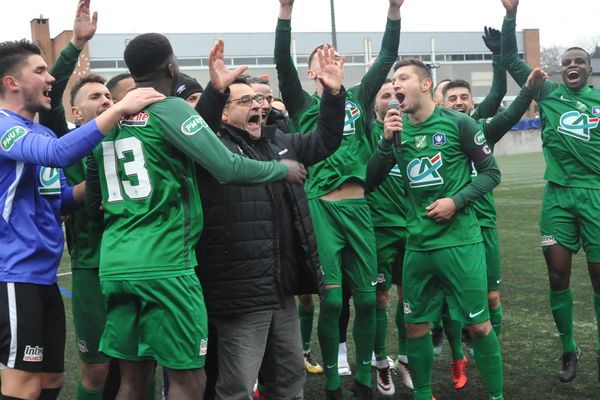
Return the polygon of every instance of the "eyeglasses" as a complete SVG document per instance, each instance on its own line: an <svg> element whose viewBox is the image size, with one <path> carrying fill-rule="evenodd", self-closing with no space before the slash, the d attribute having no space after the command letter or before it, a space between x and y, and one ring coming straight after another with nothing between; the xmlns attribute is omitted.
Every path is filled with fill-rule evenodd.
<svg viewBox="0 0 600 400"><path fill-rule="evenodd" d="M251 105L252 101L256 101L261 106L264 100L264 96L258 94L254 96L248 95L241 96L240 98L234 99L227 101L227 103L232 103L230 102L238 101L240 105L245 106Z"/></svg>

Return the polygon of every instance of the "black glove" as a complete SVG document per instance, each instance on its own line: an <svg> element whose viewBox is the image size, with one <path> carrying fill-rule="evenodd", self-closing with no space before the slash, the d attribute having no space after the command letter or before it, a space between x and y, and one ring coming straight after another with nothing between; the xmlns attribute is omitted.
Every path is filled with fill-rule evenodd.
<svg viewBox="0 0 600 400"><path fill-rule="evenodd" d="M501 48L501 33L499 30L489 27L484 27L484 35L481 36L486 46L494 55L499 55Z"/></svg>

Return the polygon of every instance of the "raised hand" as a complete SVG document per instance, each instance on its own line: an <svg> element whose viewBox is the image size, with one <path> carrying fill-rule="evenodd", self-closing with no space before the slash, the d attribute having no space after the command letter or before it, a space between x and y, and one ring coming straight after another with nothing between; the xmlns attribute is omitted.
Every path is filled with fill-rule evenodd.
<svg viewBox="0 0 600 400"><path fill-rule="evenodd" d="M94 35L97 28L97 23L98 15L95 11L90 17L90 0L79 0L78 3L73 28L73 34L71 42L77 49L81 50L85 45Z"/></svg>
<svg viewBox="0 0 600 400"><path fill-rule="evenodd" d="M288 170L288 174L287 181L290 183L298 184L302 184L306 181L307 173L305 168L303 164L296 162L298 161L284 159L280 161L287 166Z"/></svg>
<svg viewBox="0 0 600 400"><path fill-rule="evenodd" d="M291 19L294 0L279 0L280 5L280 9L278 18L280 19L287 20Z"/></svg>
<svg viewBox="0 0 600 400"><path fill-rule="evenodd" d="M501 1L503 5L506 10L506 16L515 19L517 14L517 9L519 2L519 0L501 0Z"/></svg>
<svg viewBox="0 0 600 400"><path fill-rule="evenodd" d="M404 1L405 0L389 0L390 6L391 7L395 7L399 8L403 5ZM279 0L282 1L284 0Z"/></svg>
<svg viewBox="0 0 600 400"><path fill-rule="evenodd" d="M219 91L224 92L230 84L234 82L236 78L247 70L248 66L244 65L232 70L228 69L225 65L224 60L224 42L222 39L218 39L211 50L209 56L209 73L212 86Z"/></svg>
<svg viewBox="0 0 600 400"><path fill-rule="evenodd" d="M294 2L294 0L279 0L281 6L286 7L288 7L293 6Z"/></svg>
<svg viewBox="0 0 600 400"><path fill-rule="evenodd" d="M540 88L543 84L549 78L546 72L542 68L536 67L531 73L526 81L526 85L529 90L534 91Z"/></svg>
<svg viewBox="0 0 600 400"><path fill-rule="evenodd" d="M323 48L318 50L317 53L319 65L319 71L317 78L325 88L337 94L341 89L343 77L343 70L344 58L336 54L335 49L326 45Z"/></svg>
<svg viewBox="0 0 600 400"><path fill-rule="evenodd" d="M500 54L501 46L501 32L498 30L491 27L486 26L484 29L484 35L481 36L487 48L494 54Z"/></svg>

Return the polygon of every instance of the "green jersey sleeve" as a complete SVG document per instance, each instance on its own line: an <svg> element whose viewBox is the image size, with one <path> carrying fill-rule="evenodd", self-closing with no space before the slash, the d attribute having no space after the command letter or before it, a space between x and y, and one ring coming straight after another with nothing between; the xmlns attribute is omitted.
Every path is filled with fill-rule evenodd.
<svg viewBox="0 0 600 400"><path fill-rule="evenodd" d="M520 119L527 110L533 98L533 92L524 85L519 94L507 109L494 117L483 121L485 136L489 145L493 147Z"/></svg>
<svg viewBox="0 0 600 400"><path fill-rule="evenodd" d="M518 50L515 31L516 27L516 21L517 20L505 17L503 21L501 41L501 57L506 69L519 86L523 86L532 70L532 68L525 63L518 54Z"/></svg>
<svg viewBox="0 0 600 400"><path fill-rule="evenodd" d="M503 98L507 90L507 84L506 71L500 55L493 55L492 68L493 66L493 76L492 85L489 92L482 102L478 105L471 115L473 119L477 120L494 116L497 112L501 104Z"/></svg>
<svg viewBox="0 0 600 400"><path fill-rule="evenodd" d="M276 161L270 161L266 162L251 160L230 152L192 107L182 99L171 97L151 106L149 110L155 112L154 115L161 128L162 133L165 139L174 146L208 171L221 183L265 183L285 179L287 175L287 168L283 163Z"/></svg>

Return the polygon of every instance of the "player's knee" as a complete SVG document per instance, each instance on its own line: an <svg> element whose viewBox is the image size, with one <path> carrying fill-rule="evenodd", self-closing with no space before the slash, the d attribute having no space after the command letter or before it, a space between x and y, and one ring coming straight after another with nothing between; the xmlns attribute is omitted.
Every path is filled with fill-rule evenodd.
<svg viewBox="0 0 600 400"><path fill-rule="evenodd" d="M42 377L40 373L24 374L19 373L18 375L14 375L8 376L3 374L2 378L5 380L2 383L2 394L20 399L29 400L34 400L39 398L42 390Z"/></svg>
<svg viewBox="0 0 600 400"><path fill-rule="evenodd" d="M342 298L341 287L337 287L335 288L327 289L321 301L321 306L320 313L326 313L329 315L338 315L338 319L341 312L343 299Z"/></svg>
<svg viewBox="0 0 600 400"><path fill-rule="evenodd" d="M92 390L96 390L103 386L107 378L109 367L109 363L86 363L84 362L81 369L82 373L82 383L85 388Z"/></svg>
<svg viewBox="0 0 600 400"><path fill-rule="evenodd" d="M385 309L388 303L389 299L389 291L387 290L377 290L376 293L376 308L382 310L380 309Z"/></svg>
<svg viewBox="0 0 600 400"><path fill-rule="evenodd" d="M298 295L297 298L298 302L303 309L308 310L312 309L314 306L313 302L312 295L308 294L304 295Z"/></svg>
<svg viewBox="0 0 600 400"><path fill-rule="evenodd" d="M374 312L376 301L376 297L375 292L358 292L354 294L354 304L357 311L370 310L371 308Z"/></svg>
<svg viewBox="0 0 600 400"><path fill-rule="evenodd" d="M489 310L497 308L500 304L500 292L496 290L494 291L489 291L488 294L488 300Z"/></svg>
<svg viewBox="0 0 600 400"><path fill-rule="evenodd" d="M64 373L43 373L42 378L42 387L45 388L61 388L64 384Z"/></svg>
<svg viewBox="0 0 600 400"><path fill-rule="evenodd" d="M418 323L416 324L408 323L406 324L405 325L406 331L406 335L408 339L416 339L424 336L429 332L430 328L429 324L427 323Z"/></svg>
<svg viewBox="0 0 600 400"><path fill-rule="evenodd" d="M486 336L490 333L492 329L490 321L489 320L485 322L477 324L467 325L467 329L469 332L470 336L474 339L481 338Z"/></svg>

